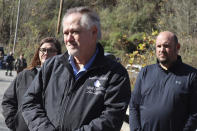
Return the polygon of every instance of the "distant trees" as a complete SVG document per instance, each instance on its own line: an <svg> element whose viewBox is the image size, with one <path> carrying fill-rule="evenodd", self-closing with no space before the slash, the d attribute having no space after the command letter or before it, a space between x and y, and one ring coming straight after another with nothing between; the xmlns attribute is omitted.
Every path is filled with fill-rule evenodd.
<svg viewBox="0 0 197 131"><path fill-rule="evenodd" d="M196 55L197 49L197 2L196 0L163 0L160 11L161 13L158 17L158 24L157 28L160 30L169 30L175 32L177 35L181 44L181 50L180 52L185 62L194 66L197 67L197 63L196 58L197 60L197 53Z"/></svg>
<svg viewBox="0 0 197 131"><path fill-rule="evenodd" d="M118 4L112 8L103 8L100 12L100 16L102 21L103 36L103 40L102 42L105 47L106 50L110 52L110 51L116 53L120 55L127 53L132 53L142 41L142 37L143 33L151 33L153 29L156 29L157 17L159 13L160 9L158 6L159 6L160 1L154 1L148 0L150 1L142 0L121 0L116 3Z"/></svg>
<svg viewBox="0 0 197 131"><path fill-rule="evenodd" d="M13 9L13 5L16 3L14 1L10 0L0 0L0 15L1 13L0 20L0 44L8 44L10 40L10 38L13 34L12 35L13 23L13 17L15 16L13 16L15 9L14 7Z"/></svg>
<svg viewBox="0 0 197 131"><path fill-rule="evenodd" d="M192 35L197 32L197 1L195 0L167 0L162 2L161 11L160 17L159 15L158 17L159 19L158 28L163 29L168 29L173 31L180 35L182 34L187 35Z"/></svg>
<svg viewBox="0 0 197 131"><path fill-rule="evenodd" d="M98 12L101 18L103 38L101 42L104 46L106 51L112 52L124 57L125 53L132 53L143 40L142 37L144 33L151 34L153 30L169 30L175 32L179 37L182 43L192 43L192 39L195 38L197 30L197 1L195 0L123 0L77 0L73 1L69 0L64 0L63 7L63 16L65 11L69 8L77 6L89 6ZM60 34L56 35L57 21L59 8L59 4L60 0L21 0L21 4L18 34L16 49L16 55L20 52L24 52L26 56L27 60L31 58L35 47L35 43L39 42L41 38L48 36L55 36L62 41L62 34L60 28ZM8 50L12 49L12 46L14 37L17 7L18 0L0 0L0 44L5 44ZM192 48L192 46L189 47L185 44L185 49ZM28 47L28 50L27 50L22 47Z"/></svg>

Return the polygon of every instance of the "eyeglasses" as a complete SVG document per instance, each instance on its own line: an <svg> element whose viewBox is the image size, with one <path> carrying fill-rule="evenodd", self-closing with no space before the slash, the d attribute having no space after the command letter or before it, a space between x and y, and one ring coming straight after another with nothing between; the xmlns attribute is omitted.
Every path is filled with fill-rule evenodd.
<svg viewBox="0 0 197 131"><path fill-rule="evenodd" d="M41 48L38 50L44 54L45 53L51 54L57 52L57 50L52 48L47 48L49 49L45 48Z"/></svg>

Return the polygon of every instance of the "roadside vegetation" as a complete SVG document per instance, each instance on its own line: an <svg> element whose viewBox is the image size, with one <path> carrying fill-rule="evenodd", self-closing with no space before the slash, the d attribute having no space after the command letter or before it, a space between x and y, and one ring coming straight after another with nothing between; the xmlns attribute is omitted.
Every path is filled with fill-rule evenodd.
<svg viewBox="0 0 197 131"><path fill-rule="evenodd" d="M181 47L180 53L184 62L196 67L197 67L197 14L197 4L196 0L191 0L187 1L183 0L113 0L78 0L72 1L68 0L64 0L63 7L63 15L67 8L78 6L89 6L98 12L101 18L102 33L102 37L101 43L104 47L106 52L109 52L114 54L121 59L121 63L126 66L128 64L139 64L143 66L154 63L156 62L155 53L155 38L158 32L166 30L172 31L178 36ZM64 51L66 50L63 42L61 28L60 33L56 33L59 8L59 0L21 0L21 4L19 22L17 40L14 56L18 57L21 51L24 53L28 63L33 56L33 54L37 43L43 38L47 36L55 36L60 40ZM6 53L12 51L14 42L15 24L17 12L17 8L18 0L15 1L11 0L0 0L0 45L3 45L6 49ZM131 80L132 86L135 80Z"/></svg>

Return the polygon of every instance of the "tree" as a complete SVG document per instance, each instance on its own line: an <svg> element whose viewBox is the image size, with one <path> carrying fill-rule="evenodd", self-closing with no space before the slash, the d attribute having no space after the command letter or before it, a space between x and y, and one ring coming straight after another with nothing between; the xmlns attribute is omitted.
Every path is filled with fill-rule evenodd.
<svg viewBox="0 0 197 131"><path fill-rule="evenodd" d="M163 30L167 29L177 33L179 36L188 35L193 35L195 32L194 28L196 28L197 14L197 1L195 0L187 0L189 1L183 0L164 0L161 7L162 7L160 16L159 17L160 21L158 24L158 28L162 30Z"/></svg>
<svg viewBox="0 0 197 131"><path fill-rule="evenodd" d="M10 40L10 36L12 35L11 31L13 27L12 26L12 19L14 16L13 17L14 8L13 6L15 2L14 2L11 0L1 0L0 3L1 1L1 5L0 5L2 10L1 11L0 26L0 43L5 44L3 45L7 45L8 44Z"/></svg>

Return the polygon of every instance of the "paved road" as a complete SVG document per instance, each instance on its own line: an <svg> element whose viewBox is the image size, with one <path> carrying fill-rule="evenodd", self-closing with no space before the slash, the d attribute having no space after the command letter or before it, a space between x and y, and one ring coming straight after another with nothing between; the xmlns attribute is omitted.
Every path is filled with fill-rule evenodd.
<svg viewBox="0 0 197 131"><path fill-rule="evenodd" d="M0 70L0 131L9 131L4 122L4 117L2 115L2 107L1 109L2 98L5 91L8 87L15 77L16 76L16 72L13 72L13 76L5 76L5 70Z"/></svg>

